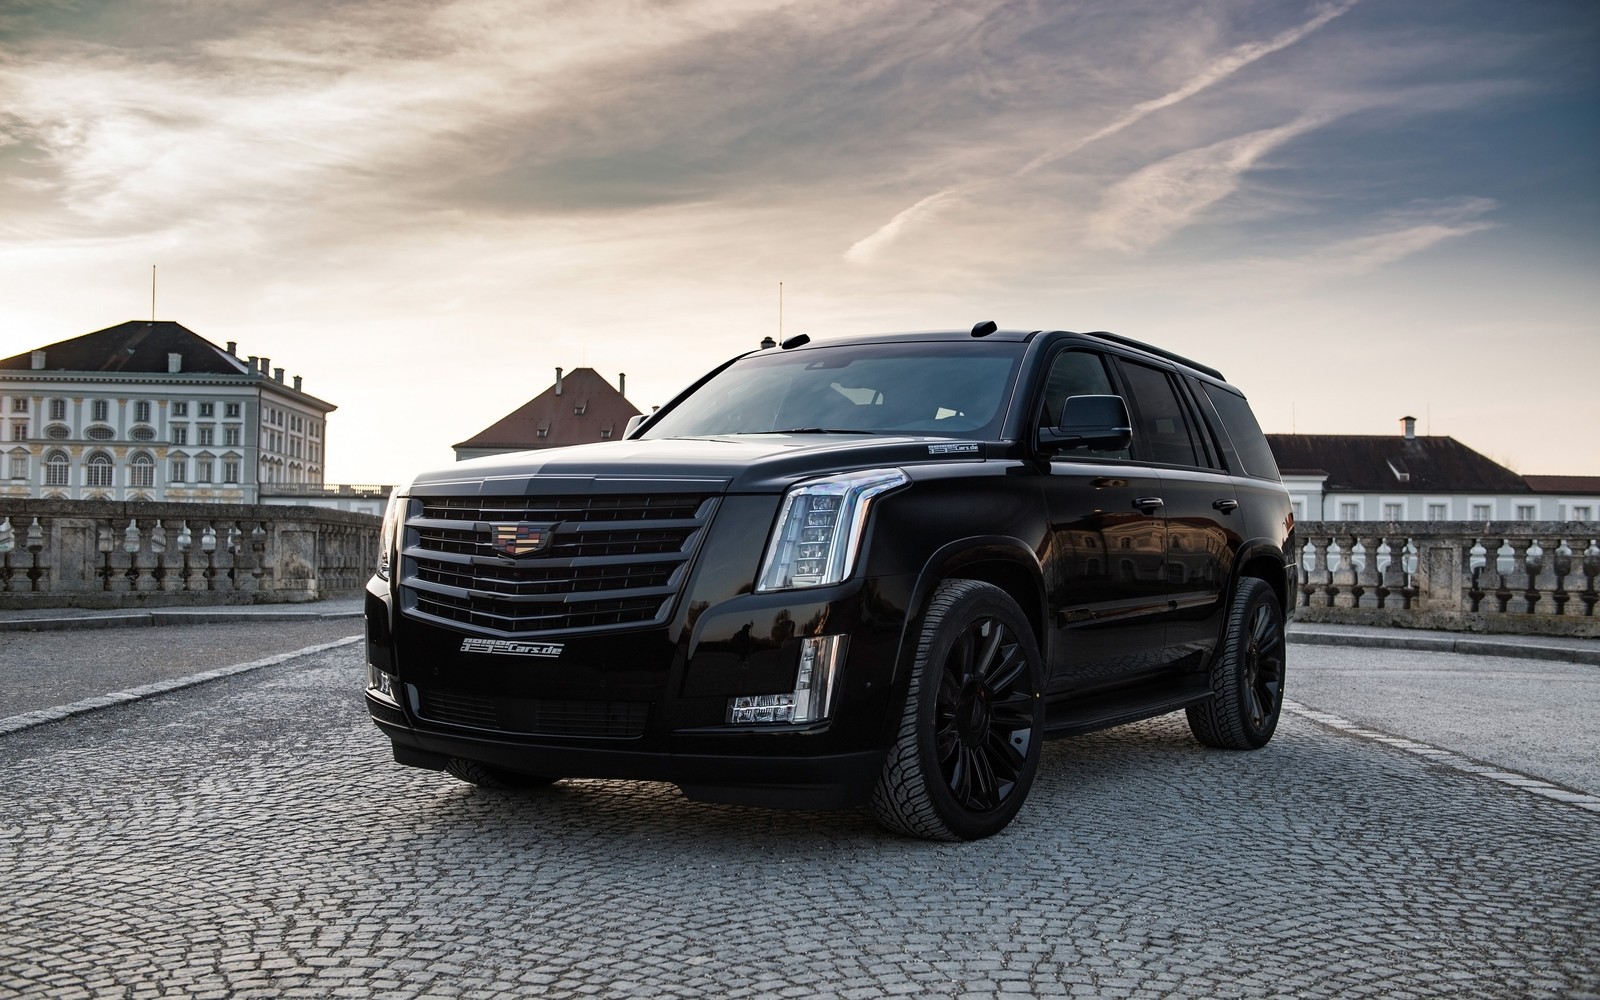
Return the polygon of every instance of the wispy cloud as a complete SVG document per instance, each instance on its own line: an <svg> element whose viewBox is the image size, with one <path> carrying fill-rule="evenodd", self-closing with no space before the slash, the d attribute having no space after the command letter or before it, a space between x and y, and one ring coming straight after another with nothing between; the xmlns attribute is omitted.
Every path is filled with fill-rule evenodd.
<svg viewBox="0 0 1600 1000"><path fill-rule="evenodd" d="M1326 123L1323 116L1305 116L1287 125L1249 133L1202 148L1185 151L1142 169L1109 188L1087 226L1089 244L1128 253L1142 251L1162 241L1189 224L1207 208L1237 190L1243 174L1267 154L1291 140Z"/></svg>
<svg viewBox="0 0 1600 1000"><path fill-rule="evenodd" d="M1325 6L1311 19L1266 41L1238 46L1207 64L1181 86L1163 95L1137 104L1115 117L1112 121L1086 136L1056 146L1034 157L1002 179L1020 178L1050 163L1080 151L1091 144L1118 133L1156 112L1177 104L1227 79L1261 58L1293 45L1354 7L1359 0L1342 0ZM952 185L922 199L897 214L877 230L854 243L844 254L848 262L859 264L869 263L904 231L957 199L971 197L981 189L998 182L994 177Z"/></svg>

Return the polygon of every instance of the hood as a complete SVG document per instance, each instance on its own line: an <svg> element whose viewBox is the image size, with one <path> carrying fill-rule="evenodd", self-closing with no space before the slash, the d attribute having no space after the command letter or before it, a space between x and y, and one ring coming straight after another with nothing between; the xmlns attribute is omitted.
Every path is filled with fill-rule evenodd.
<svg viewBox="0 0 1600 1000"><path fill-rule="evenodd" d="M434 493L455 494L499 493L506 494L603 492L627 493L712 492L756 493L779 492L804 478L860 469L955 461L983 461L984 448L980 443L940 437L896 437L825 434L762 434L697 438L626 440L507 454L470 460L418 475L411 489Z"/></svg>

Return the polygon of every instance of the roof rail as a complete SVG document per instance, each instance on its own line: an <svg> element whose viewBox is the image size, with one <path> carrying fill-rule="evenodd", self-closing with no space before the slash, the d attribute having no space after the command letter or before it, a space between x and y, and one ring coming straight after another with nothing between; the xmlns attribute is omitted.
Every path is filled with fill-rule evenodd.
<svg viewBox="0 0 1600 1000"><path fill-rule="evenodd" d="M1216 369L1170 351L1134 339L1104 331L1093 331L1085 334L1133 348L1185 365L1222 381L1227 381L1224 375Z"/></svg>

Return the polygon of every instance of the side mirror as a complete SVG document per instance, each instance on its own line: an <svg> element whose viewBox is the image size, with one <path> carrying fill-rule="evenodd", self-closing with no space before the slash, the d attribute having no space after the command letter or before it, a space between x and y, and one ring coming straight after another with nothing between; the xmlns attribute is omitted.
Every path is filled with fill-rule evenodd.
<svg viewBox="0 0 1600 1000"><path fill-rule="evenodd" d="M1064 403L1059 425L1055 427L1041 427L1039 433L1039 445L1045 450L1086 447L1098 451L1114 451L1128 447L1131 440L1131 423L1125 401L1117 395L1082 395L1069 397Z"/></svg>

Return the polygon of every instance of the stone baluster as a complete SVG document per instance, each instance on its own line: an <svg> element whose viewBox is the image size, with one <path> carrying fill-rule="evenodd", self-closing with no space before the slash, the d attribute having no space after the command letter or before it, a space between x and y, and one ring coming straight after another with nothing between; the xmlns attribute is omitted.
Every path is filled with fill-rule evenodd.
<svg viewBox="0 0 1600 1000"><path fill-rule="evenodd" d="M1491 605L1482 610L1505 613L1514 594L1511 584L1512 578L1518 570L1517 554L1509 539L1502 538L1499 545L1495 550L1495 556L1487 590L1491 599Z"/></svg>
<svg viewBox="0 0 1600 1000"><path fill-rule="evenodd" d="M1600 574L1600 542L1592 538L1583 553L1582 564L1582 572L1587 582L1580 596L1584 606L1584 616L1593 618L1596 613L1596 605L1600 600L1600 593L1597 593L1596 581Z"/></svg>
<svg viewBox="0 0 1600 1000"><path fill-rule="evenodd" d="M240 565L241 543L242 532L236 523L228 525L226 536L226 548L229 558L229 567L226 574L231 589L236 590L241 589L243 576Z"/></svg>
<svg viewBox="0 0 1600 1000"><path fill-rule="evenodd" d="M112 564L112 554L115 548L112 525L108 522L101 522L96 525L96 537L97 549L101 556L102 564L97 573L101 581L103 591L111 591L111 581L116 572Z"/></svg>
<svg viewBox="0 0 1600 1000"><path fill-rule="evenodd" d="M191 563L192 547L192 532L186 519L177 536L177 544L182 560L182 567L180 571L181 589L187 591L192 589L191 584L193 572Z"/></svg>
<svg viewBox="0 0 1600 1000"><path fill-rule="evenodd" d="M142 546L142 536L136 519L130 519L128 526L123 531L122 549L128 555L129 564L124 573L128 581L130 591L136 591L142 589L140 585L139 553Z"/></svg>
<svg viewBox="0 0 1600 1000"><path fill-rule="evenodd" d="M257 592L261 591L266 565L265 551L267 534L264 523L258 521L250 532L250 544L253 565L251 569L252 583L252 589Z"/></svg>
<svg viewBox="0 0 1600 1000"><path fill-rule="evenodd" d="M11 592L14 572L12 561L12 554L15 549L15 531L11 524L9 515L0 521L0 592Z"/></svg>
<svg viewBox="0 0 1600 1000"><path fill-rule="evenodd" d="M1568 590L1567 581L1573 570L1574 563L1572 550L1565 539L1559 539L1552 562L1555 579L1555 585L1551 598L1556 615L1564 615L1572 596Z"/></svg>
<svg viewBox="0 0 1600 1000"><path fill-rule="evenodd" d="M1327 581L1327 573L1322 564L1321 555L1314 540L1307 538L1302 541L1299 565L1300 588L1301 594L1300 607L1320 607L1325 606L1321 601L1321 586Z"/></svg>
<svg viewBox="0 0 1600 1000"><path fill-rule="evenodd" d="M1376 590L1380 583L1380 579L1376 564L1376 547L1379 540L1371 536L1364 538L1356 536L1353 543L1350 557L1355 576L1352 588L1352 607L1373 609L1378 606Z"/></svg>
<svg viewBox="0 0 1600 1000"><path fill-rule="evenodd" d="M1488 568L1488 551L1481 538L1476 538L1468 551L1468 609L1477 613L1487 592L1484 588L1493 574Z"/></svg>
<svg viewBox="0 0 1600 1000"><path fill-rule="evenodd" d="M1408 537L1401 551L1399 562L1401 574L1401 583L1400 592L1403 602L1402 607L1407 610L1415 610L1419 594L1416 576L1420 563L1420 552L1414 540Z"/></svg>
<svg viewBox="0 0 1600 1000"><path fill-rule="evenodd" d="M1556 566L1556 553L1560 540L1556 538L1535 539L1531 543L1528 552L1529 574L1529 613L1554 616L1560 613L1555 598L1559 583ZM1537 572L1533 566L1537 556Z"/></svg>
<svg viewBox="0 0 1600 1000"><path fill-rule="evenodd" d="M200 548L205 560L205 566L202 573L205 583L205 590L210 591L215 590L215 578L217 574L215 559L217 544L217 539L214 525L208 524L204 527L200 544Z"/></svg>
<svg viewBox="0 0 1600 1000"><path fill-rule="evenodd" d="M157 519L150 533L150 545L153 562L153 567L150 575L153 582L153 589L158 591L167 590L168 573L165 564L166 540L166 532L161 520Z"/></svg>
<svg viewBox="0 0 1600 1000"><path fill-rule="evenodd" d="M1348 575L1347 564L1343 547L1339 544L1339 537L1335 535L1330 537L1325 550L1325 558L1328 574L1328 579L1324 586L1325 600L1324 606L1332 608L1346 606L1340 603L1340 596L1346 586L1345 579Z"/></svg>

